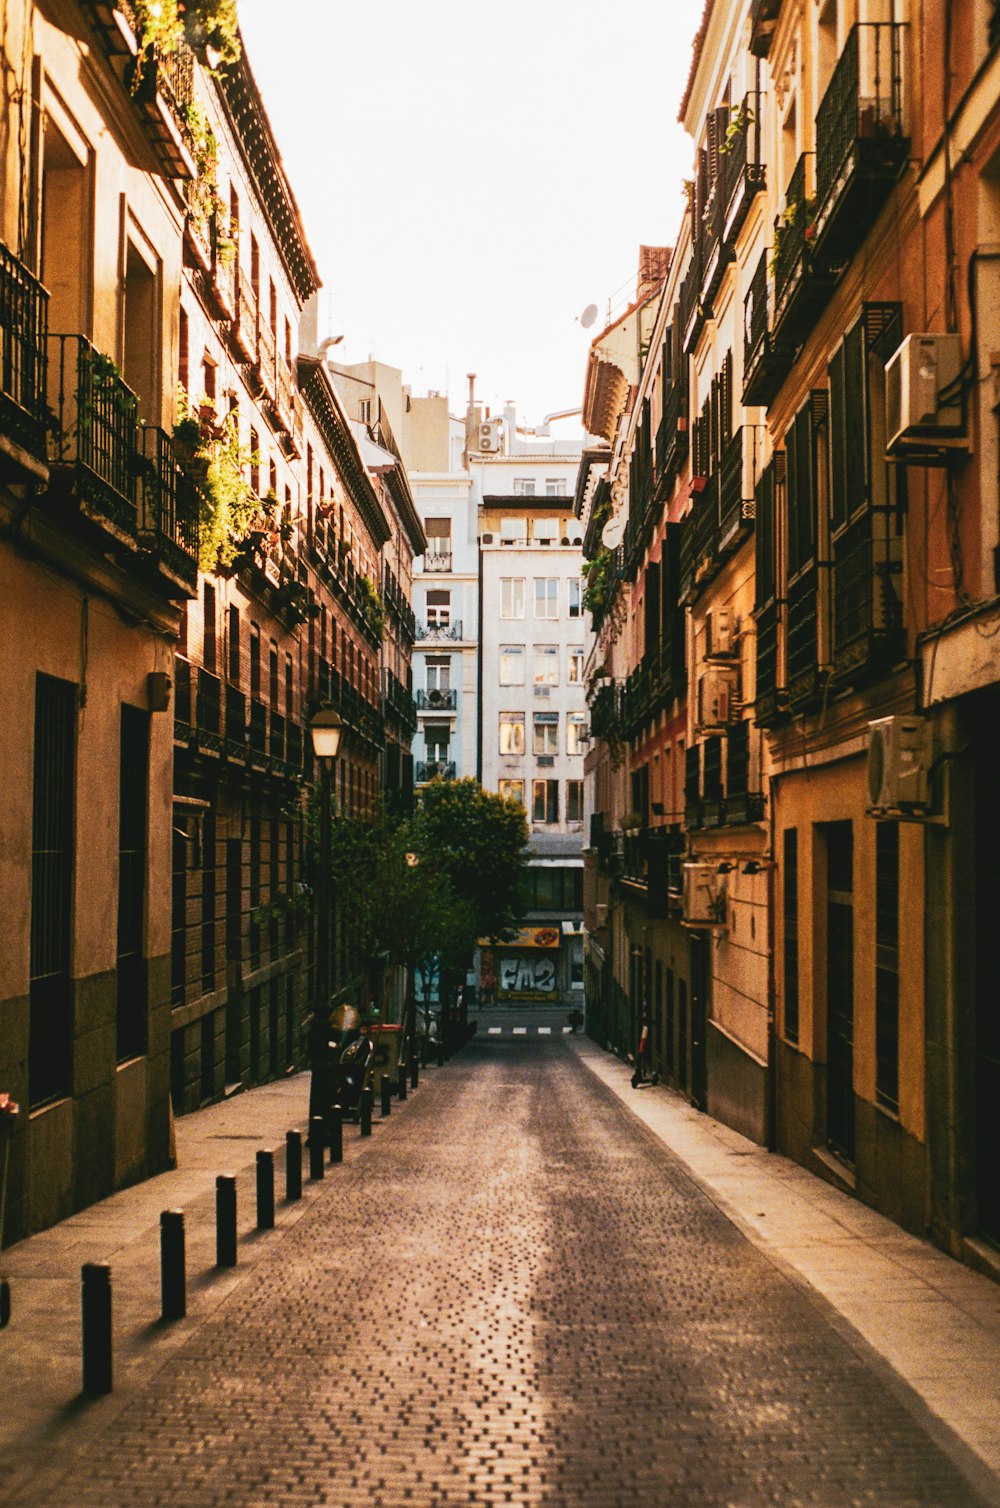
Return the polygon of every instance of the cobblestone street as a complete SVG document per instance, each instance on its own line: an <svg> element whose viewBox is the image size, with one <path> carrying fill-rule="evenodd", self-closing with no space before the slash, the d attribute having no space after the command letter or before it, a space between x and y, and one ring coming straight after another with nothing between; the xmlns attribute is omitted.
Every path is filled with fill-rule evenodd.
<svg viewBox="0 0 1000 1508"><path fill-rule="evenodd" d="M758 1508L781 1505L955 1508L991 1500L962 1473L962 1447L949 1445L826 1304L746 1238L682 1166L560 1039L529 1037L476 1040L361 1144L351 1133L346 1163L332 1170L301 1219L277 1233L209 1316L188 1318L185 1341L170 1354L158 1353L122 1393L86 1406L86 1420L55 1419L45 1431L34 1484L24 1476L10 1503L207 1506L219 1504L544 1505L657 1508Z"/></svg>

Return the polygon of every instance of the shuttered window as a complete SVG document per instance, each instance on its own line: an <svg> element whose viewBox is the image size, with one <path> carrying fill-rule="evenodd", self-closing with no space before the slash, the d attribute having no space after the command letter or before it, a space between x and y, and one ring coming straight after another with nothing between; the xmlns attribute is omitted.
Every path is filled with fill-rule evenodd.
<svg viewBox="0 0 1000 1508"><path fill-rule="evenodd" d="M29 982L30 1002L28 1079L30 1103L34 1106L70 1093L72 1084L73 1042L73 1004L70 971L73 901L72 881L75 856L74 800L76 686L39 673L36 682L32 808L32 850Z"/></svg>

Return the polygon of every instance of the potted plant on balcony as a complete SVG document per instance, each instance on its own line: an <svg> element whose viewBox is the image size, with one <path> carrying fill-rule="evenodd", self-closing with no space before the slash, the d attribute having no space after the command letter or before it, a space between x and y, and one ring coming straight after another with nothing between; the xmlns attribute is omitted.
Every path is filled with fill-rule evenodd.
<svg viewBox="0 0 1000 1508"><path fill-rule="evenodd" d="M194 409L184 389L179 390L180 419L173 432L179 460L200 487L201 502L199 565L207 573L234 571L248 551L263 542L269 515L246 478L247 470L257 462L255 456L240 441L237 417L232 412L220 417L212 401L204 396Z"/></svg>
<svg viewBox="0 0 1000 1508"><path fill-rule="evenodd" d="M370 627L377 638L381 639L384 635L385 623L385 606L377 587L368 575L362 575L358 579L364 614Z"/></svg>
<svg viewBox="0 0 1000 1508"><path fill-rule="evenodd" d="M740 137L746 134L748 128L754 121L755 117L753 111L743 102L731 107L731 118L727 126L725 138L719 149L721 153L727 155L735 151Z"/></svg>

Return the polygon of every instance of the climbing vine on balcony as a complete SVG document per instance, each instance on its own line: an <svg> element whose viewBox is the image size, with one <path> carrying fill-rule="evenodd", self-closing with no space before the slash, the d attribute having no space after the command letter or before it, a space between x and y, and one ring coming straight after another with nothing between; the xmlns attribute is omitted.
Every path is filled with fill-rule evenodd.
<svg viewBox="0 0 1000 1508"><path fill-rule="evenodd" d="M132 7L139 34L138 39L142 48L151 47L161 55L169 56L176 53L184 42L205 56L213 69L238 61L241 51L236 0L132 0Z"/></svg>
<svg viewBox="0 0 1000 1508"><path fill-rule="evenodd" d="M593 616L596 624L607 609L611 570L611 551L603 546L592 560L585 561L582 569L587 582L583 595L583 605Z"/></svg>
<svg viewBox="0 0 1000 1508"><path fill-rule="evenodd" d="M240 443L237 416L229 412L220 419L211 400L203 398L195 410L183 388L179 394L180 419L173 434L182 460L200 488L202 496L199 565L208 574L234 566L240 555L272 526L274 520L245 477L256 459L248 448Z"/></svg>
<svg viewBox="0 0 1000 1508"><path fill-rule="evenodd" d="M358 578L358 583L364 600L364 613L371 628L376 637L380 639L384 636L386 614L383 600L377 587L368 575L363 575Z"/></svg>

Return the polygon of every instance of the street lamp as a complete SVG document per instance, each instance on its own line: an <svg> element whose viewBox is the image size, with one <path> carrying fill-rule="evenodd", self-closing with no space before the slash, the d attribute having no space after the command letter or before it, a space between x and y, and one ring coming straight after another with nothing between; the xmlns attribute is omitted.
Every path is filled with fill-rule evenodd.
<svg viewBox="0 0 1000 1508"><path fill-rule="evenodd" d="M313 751L320 764L321 776L320 853L317 891L319 913L316 964L316 1010L326 1012L331 991L330 962L330 943L332 902L331 889L331 793L333 764L338 754L344 727L340 714L332 707L320 707L309 723Z"/></svg>

